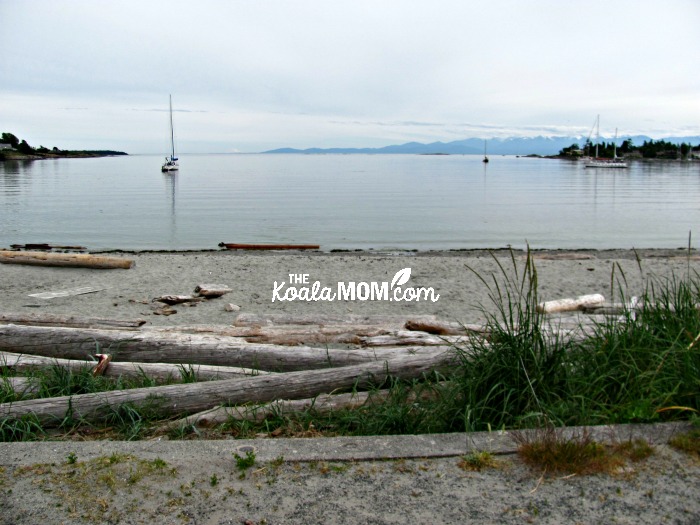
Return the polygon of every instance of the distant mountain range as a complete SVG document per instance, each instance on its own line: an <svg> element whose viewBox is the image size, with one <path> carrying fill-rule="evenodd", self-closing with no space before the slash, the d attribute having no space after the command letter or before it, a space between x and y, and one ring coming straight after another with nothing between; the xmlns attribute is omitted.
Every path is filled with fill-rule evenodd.
<svg viewBox="0 0 700 525"><path fill-rule="evenodd" d="M266 151L262 153L325 154L484 154L485 139L472 138L450 142L439 142L427 143L411 142L399 145L394 145L377 148L313 148L305 149L283 148ZM540 136L529 138L493 138L486 141L488 155L556 155L562 149L576 143L583 147L587 137L549 137ZM664 140L675 144L682 143L689 143L693 145L700 143L700 136L688 137L666 137L652 140ZM643 135L618 137L616 144L620 145L625 140L631 139L634 145L638 146L653 138ZM609 142L613 139L601 137L601 141Z"/></svg>

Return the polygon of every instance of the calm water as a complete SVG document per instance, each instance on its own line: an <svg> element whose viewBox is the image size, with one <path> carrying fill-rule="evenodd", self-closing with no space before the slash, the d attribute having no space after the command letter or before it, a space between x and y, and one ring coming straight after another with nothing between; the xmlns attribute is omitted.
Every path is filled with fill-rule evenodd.
<svg viewBox="0 0 700 525"><path fill-rule="evenodd" d="M486 166L479 156L345 155L183 155L180 160L181 170L173 176L160 173L161 156L136 156L90 159L69 159L0 163L0 247L29 243L80 245L93 249L214 249L219 242L272 242L320 244L324 248L435 249L498 247L571 248L673 248L687 246L689 230L700 238L700 163L634 164L627 170L595 170L564 161L494 156Z"/></svg>

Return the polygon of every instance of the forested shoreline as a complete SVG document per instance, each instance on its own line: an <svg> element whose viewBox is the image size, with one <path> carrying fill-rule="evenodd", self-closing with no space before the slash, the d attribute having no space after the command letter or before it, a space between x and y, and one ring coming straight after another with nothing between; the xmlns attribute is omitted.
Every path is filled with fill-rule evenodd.
<svg viewBox="0 0 700 525"><path fill-rule="evenodd" d="M42 145L35 148L28 144L26 140L21 140L13 134L8 132L3 132L0 138L0 161L5 160L29 160L49 158L69 158L96 157L120 155L128 155L124 152L111 150L63 150L55 146L48 148Z"/></svg>

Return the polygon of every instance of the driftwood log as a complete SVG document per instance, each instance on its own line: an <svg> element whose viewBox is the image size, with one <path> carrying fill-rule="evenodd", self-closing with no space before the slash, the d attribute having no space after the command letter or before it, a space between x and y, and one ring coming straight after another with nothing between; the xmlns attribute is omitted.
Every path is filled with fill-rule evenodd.
<svg viewBox="0 0 700 525"><path fill-rule="evenodd" d="M121 258L95 255L89 254L78 254L56 253L21 251L14 251L0 250L0 263L9 264L18 264L48 266L73 267L79 267L99 269L127 269L131 268L133 264L133 260Z"/></svg>
<svg viewBox="0 0 700 525"><path fill-rule="evenodd" d="M30 377L0 377L0 388L4 387L12 389L18 397L31 397L36 394L39 389L38 379Z"/></svg>
<svg viewBox="0 0 700 525"><path fill-rule="evenodd" d="M312 409L320 413L326 413L339 409L349 409L361 407L369 402L387 399L390 390L378 390L371 392L356 392L340 394L322 394L313 398L294 400L276 400L263 405L247 405L231 407L217 407L170 422L163 427L167 429L179 428L190 425L207 427L223 423L231 419L254 421L261 421L270 416L306 411Z"/></svg>
<svg viewBox="0 0 700 525"><path fill-rule="evenodd" d="M125 403L130 403L139 407L156 405L162 415L189 414L209 409L215 406L266 402L278 399L300 399L309 398L325 393L354 388L360 390L383 384L391 377L402 379L415 379L453 365L455 354L449 351L423 356L409 356L359 365L345 367L267 375L238 379L113 391L15 402L0 404L0 417L20 417L31 414L45 425L58 424L69 412L73 417L91 421L102 419L113 409Z"/></svg>
<svg viewBox="0 0 700 525"><path fill-rule="evenodd" d="M232 291L232 289L225 285L219 284L201 284L196 286L194 292L199 296L207 298L215 298L220 297Z"/></svg>
<svg viewBox="0 0 700 525"><path fill-rule="evenodd" d="M292 414L312 410L319 415L342 409L353 409L368 405L385 402L391 394L391 390L385 389L366 392L354 392L338 394L322 394L312 398L293 400L276 400L266 404L248 405L229 407L217 407L170 422L163 426L164 430L179 428L190 425L208 427L227 422L229 419L255 421L261 421L271 416ZM406 396L406 402L411 403L419 399L435 398L433 391L427 389L417 394L413 393ZM439 384L445 385L447 383L443 382Z"/></svg>
<svg viewBox="0 0 700 525"><path fill-rule="evenodd" d="M370 316L356 315L300 315L281 313L262 315L245 312L238 314L232 325L237 327L248 326L298 325L313 325L317 326L330 325L368 325L389 326L395 328L401 328L410 320L438 321L437 317L433 315L417 316L377 315Z"/></svg>
<svg viewBox="0 0 700 525"><path fill-rule="evenodd" d="M171 305L186 303L194 303L201 302L205 299L197 296L189 295L181 295L171 294L154 298L151 302L159 302Z"/></svg>
<svg viewBox="0 0 700 525"><path fill-rule="evenodd" d="M17 325L0 325L0 351L76 359L82 359L95 353L97 347L113 355L113 361L125 361L234 366L273 371L288 371L345 366L389 359L405 355L408 351L398 348L350 349L318 348L302 346L291 350L283 346L247 343L235 338L213 335L129 331L25 326ZM443 347L412 347L411 352L415 354L433 354Z"/></svg>
<svg viewBox="0 0 700 525"><path fill-rule="evenodd" d="M309 244L254 244L232 243L226 243L222 242L217 245L230 250L318 250L321 245Z"/></svg>
<svg viewBox="0 0 700 525"><path fill-rule="evenodd" d="M584 295L574 298L568 298L549 301L544 302L537 305L537 311L544 314L582 310L605 304L605 298L600 294L591 294L589 295Z"/></svg>
<svg viewBox="0 0 700 525"><path fill-rule="evenodd" d="M145 376L160 380L165 380L173 378L180 378L184 372L193 373L198 380L228 379L249 376L270 374L270 372L260 371L247 368L203 365L196 364L183 365L164 363L119 362L111 361L102 374L108 377L136 377ZM54 366L62 367L74 371L94 368L98 361L92 361L56 358L31 355L24 355L7 352L0 352L0 368L7 367L17 371L27 371Z"/></svg>
<svg viewBox="0 0 700 525"><path fill-rule="evenodd" d="M24 313L20 314L10 313L0 314L0 324L15 324L39 326L58 326L80 328L119 328L123 329L138 328L147 322L142 319L124 320L96 317L84 317L68 315L61 315L45 313Z"/></svg>
<svg viewBox="0 0 700 525"><path fill-rule="evenodd" d="M470 324L465 324L454 322L444 321L437 319L413 318L406 321L404 326L406 330L425 332L430 334L441 335L453 335L482 334L488 330L484 325Z"/></svg>

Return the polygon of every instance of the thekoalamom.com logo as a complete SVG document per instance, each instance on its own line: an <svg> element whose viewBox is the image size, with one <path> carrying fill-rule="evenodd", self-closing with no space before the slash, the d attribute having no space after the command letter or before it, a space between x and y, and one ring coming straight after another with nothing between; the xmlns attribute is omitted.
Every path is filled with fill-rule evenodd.
<svg viewBox="0 0 700 525"><path fill-rule="evenodd" d="M279 283L275 280L272 293L272 302L279 301L386 301L402 302L438 301L440 295L431 287L403 287L409 281L411 274L411 268L405 268L398 271L390 282L369 282L359 281L338 282L336 287L322 286L319 280L309 284L309 274L289 274L289 285L285 280Z"/></svg>

